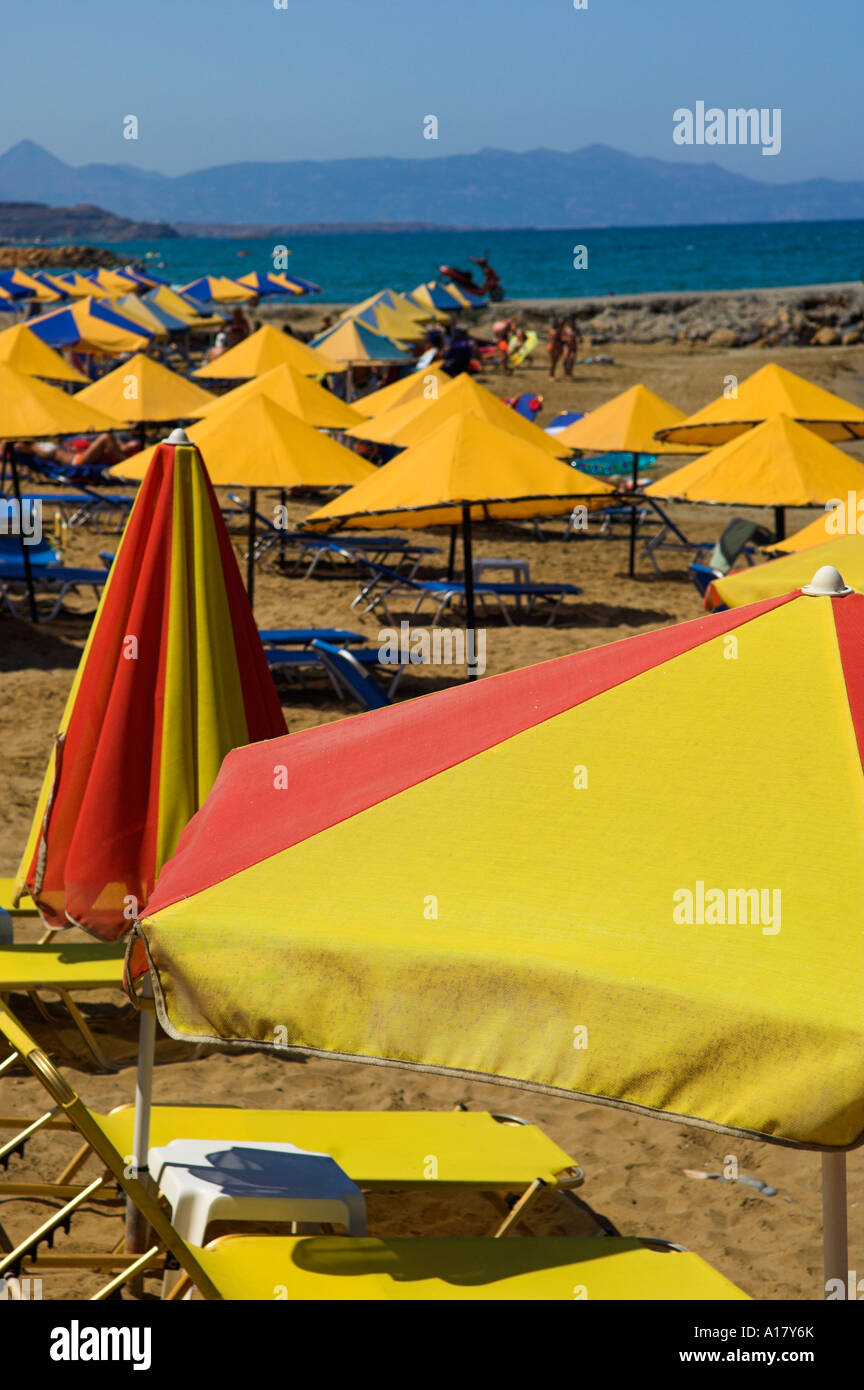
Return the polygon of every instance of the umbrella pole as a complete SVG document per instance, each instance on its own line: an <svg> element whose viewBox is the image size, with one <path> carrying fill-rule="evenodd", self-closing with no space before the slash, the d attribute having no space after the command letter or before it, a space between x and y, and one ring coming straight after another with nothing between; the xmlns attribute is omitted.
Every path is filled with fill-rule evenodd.
<svg viewBox="0 0 864 1390"><path fill-rule="evenodd" d="M350 402L353 396L353 364L349 363L346 372L346 385L345 398L346 404Z"/></svg>
<svg viewBox="0 0 864 1390"><path fill-rule="evenodd" d="M455 576L456 550L457 543L458 527L454 525L450 529L450 543L448 564L447 577L448 580L453 580Z"/></svg>
<svg viewBox="0 0 864 1390"><path fill-rule="evenodd" d="M255 487L249 489L249 507L247 569L247 578L246 585L250 608L254 608L254 578L256 526L257 490Z"/></svg>
<svg viewBox="0 0 864 1390"><path fill-rule="evenodd" d="M466 619L466 647L467 679L471 681L477 679L476 660L477 649L476 644L475 605L471 525L471 512L470 505L462 505L462 525Z"/></svg>
<svg viewBox="0 0 864 1390"><path fill-rule="evenodd" d="M284 524L280 526L279 547L279 557L280 565L284 565L285 557L285 533L286 527ZM284 520L286 505L287 507L287 493L283 488L280 492L280 519Z"/></svg>
<svg viewBox="0 0 864 1390"><path fill-rule="evenodd" d="M824 1276L827 1296L829 1280L840 1280L846 1297L848 1270L846 1159L846 1154L842 1153L822 1153L822 1188Z"/></svg>
<svg viewBox="0 0 864 1390"><path fill-rule="evenodd" d="M775 540L780 541L785 540L786 535L785 522L785 507L775 507L774 511L775 529Z"/></svg>
<svg viewBox="0 0 864 1390"><path fill-rule="evenodd" d="M132 1163L134 1178L146 1184L148 1179L149 1146L153 1072L154 1067L156 1019L152 984L149 974L142 979L137 1073L136 1078ZM147 1222L136 1206L127 1198L125 1229L125 1252L131 1254L142 1254L146 1248ZM140 1277L130 1283L131 1290L140 1295L142 1287Z"/></svg>
<svg viewBox="0 0 864 1390"><path fill-rule="evenodd" d="M19 535L21 542L22 557L31 618L34 624L39 622L32 569L28 547L25 543L23 525L23 507L21 499L20 481L12 443L7 441L4 450L4 471L7 460L10 467L13 492L18 508Z"/></svg>
<svg viewBox="0 0 864 1390"><path fill-rule="evenodd" d="M637 513L635 501L638 482L639 454L633 453L630 531L629 546L629 577L635 577L635 557L637 522Z"/></svg>

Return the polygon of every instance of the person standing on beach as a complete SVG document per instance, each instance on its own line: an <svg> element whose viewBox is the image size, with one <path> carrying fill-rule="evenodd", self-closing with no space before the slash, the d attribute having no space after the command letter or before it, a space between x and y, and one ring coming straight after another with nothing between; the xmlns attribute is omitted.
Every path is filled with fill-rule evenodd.
<svg viewBox="0 0 864 1390"><path fill-rule="evenodd" d="M561 318L555 318L550 327L547 342L547 352L549 356L549 379L554 381L557 365L563 350L562 332L563 322Z"/></svg>
<svg viewBox="0 0 864 1390"><path fill-rule="evenodd" d="M228 330L228 344L229 348L237 345L249 336L250 330L249 325L241 309L238 307L234 309Z"/></svg>
<svg viewBox="0 0 864 1390"><path fill-rule="evenodd" d="M572 380L574 366L580 340L580 336L576 323L575 316L571 315L561 327L561 339L563 348L562 367L564 377Z"/></svg>

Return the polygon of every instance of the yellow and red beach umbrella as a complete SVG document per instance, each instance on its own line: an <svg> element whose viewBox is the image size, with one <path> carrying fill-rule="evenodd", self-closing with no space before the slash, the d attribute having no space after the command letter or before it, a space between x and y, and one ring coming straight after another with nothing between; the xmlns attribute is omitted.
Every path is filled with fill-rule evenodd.
<svg viewBox="0 0 864 1390"><path fill-rule="evenodd" d="M720 607L735 608L784 594L809 583L815 571L824 566L831 566L843 575L845 582L858 593L864 593L864 541L859 535L850 535L755 566L742 568L712 581L705 596L705 606L709 611Z"/></svg>
<svg viewBox="0 0 864 1390"><path fill-rule="evenodd" d="M177 1039L221 1040L498 1081L704 1125L729 1135L815 1149L841 1150L864 1140L864 976L861 966L864 709L864 596L829 591L793 594L642 635L231 753L141 917L162 1026ZM717 818L705 813L712 789L748 813ZM616 853L623 814L637 829L623 858Z"/></svg>
<svg viewBox="0 0 864 1390"><path fill-rule="evenodd" d="M173 854L184 826L204 801L226 753L237 746L286 733L284 719L216 498L198 451L166 442L157 450L126 527L68 699L16 880L16 896L28 892L51 927L78 925L110 941L127 931L138 907L149 897L161 866Z"/></svg>

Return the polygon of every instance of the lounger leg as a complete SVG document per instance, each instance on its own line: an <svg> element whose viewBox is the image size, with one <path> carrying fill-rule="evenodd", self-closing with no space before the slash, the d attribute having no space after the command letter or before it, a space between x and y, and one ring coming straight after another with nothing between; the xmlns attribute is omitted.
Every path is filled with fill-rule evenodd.
<svg viewBox="0 0 864 1390"><path fill-rule="evenodd" d="M112 1062L105 1056L90 1029L85 1019L66 990L58 987L51 987L64 1004L77 1027L86 1046L101 1069L110 1072L117 1072L122 1068Z"/></svg>
<svg viewBox="0 0 864 1390"><path fill-rule="evenodd" d="M95 1294L91 1297L90 1301L105 1301L116 1291L132 1278L139 1275L160 1256L160 1245L154 1245Z"/></svg>
<svg viewBox="0 0 864 1390"><path fill-rule="evenodd" d="M542 1179L537 1178L529 1186L513 1206L505 1219L494 1233L494 1238L500 1238L510 1234L536 1200L539 1194L546 1185Z"/></svg>

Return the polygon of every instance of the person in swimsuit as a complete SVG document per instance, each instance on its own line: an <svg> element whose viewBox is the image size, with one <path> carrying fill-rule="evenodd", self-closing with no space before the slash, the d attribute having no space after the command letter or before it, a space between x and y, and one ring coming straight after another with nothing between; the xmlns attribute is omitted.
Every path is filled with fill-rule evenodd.
<svg viewBox="0 0 864 1390"><path fill-rule="evenodd" d="M549 379L554 381L557 364L562 354L563 348L562 332L563 322L561 318L555 318L550 327L547 343L547 352L549 356Z"/></svg>
<svg viewBox="0 0 864 1390"><path fill-rule="evenodd" d="M580 340L580 335L576 325L575 316L571 315L561 327L561 338L563 347L562 368L564 377L572 380L574 365Z"/></svg>

